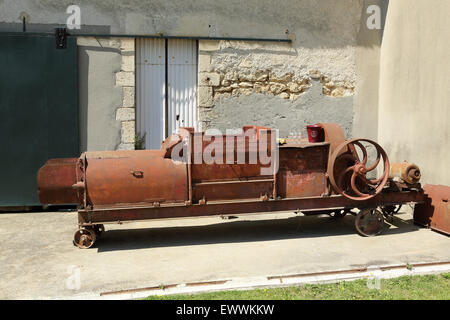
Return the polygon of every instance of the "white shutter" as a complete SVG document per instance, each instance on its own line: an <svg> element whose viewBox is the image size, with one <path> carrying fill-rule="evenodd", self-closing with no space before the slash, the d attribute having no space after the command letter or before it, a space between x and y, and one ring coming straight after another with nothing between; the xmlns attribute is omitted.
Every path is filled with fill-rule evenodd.
<svg viewBox="0 0 450 320"><path fill-rule="evenodd" d="M192 127L197 128L197 42L193 40L175 39L168 40L168 75L165 74L166 65L165 56L166 39L138 39L136 43L136 73L137 131L142 135L146 133L145 145L146 149L159 149L165 137L165 99L166 95L165 88L166 76L168 84L168 135L176 132L179 127Z"/></svg>
<svg viewBox="0 0 450 320"><path fill-rule="evenodd" d="M168 40L168 79L169 117L169 135L181 127L193 127L197 130L197 44L195 40L173 39Z"/></svg>
<svg viewBox="0 0 450 320"><path fill-rule="evenodd" d="M136 120L137 132L143 136L146 132L145 145L145 149L160 149L161 143L165 138L165 131L164 127L165 119L164 111L165 107L165 39L137 39L136 52L136 77L137 81L136 88L136 112L137 110Z"/></svg>

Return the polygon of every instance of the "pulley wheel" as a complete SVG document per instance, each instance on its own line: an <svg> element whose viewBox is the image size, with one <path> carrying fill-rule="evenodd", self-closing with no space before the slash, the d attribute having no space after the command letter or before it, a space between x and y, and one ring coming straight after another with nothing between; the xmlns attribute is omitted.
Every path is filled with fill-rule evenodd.
<svg viewBox="0 0 450 320"><path fill-rule="evenodd" d="M382 232L384 228L384 217L382 212L376 209L366 209L359 212L356 217L355 222L355 226L358 232L362 235L368 237L376 236Z"/></svg>
<svg viewBox="0 0 450 320"><path fill-rule="evenodd" d="M96 236L94 231L89 229L83 228L81 229L80 229L75 233L73 243L78 247L82 249L86 249L91 248L94 244L96 240Z"/></svg>
<svg viewBox="0 0 450 320"><path fill-rule="evenodd" d="M388 180L390 167L389 161L385 151L376 142L366 139L355 139L346 141L337 147L330 159L328 170L328 174L331 184L335 191L348 198L353 200L360 201L371 199L381 192ZM368 179L367 174L377 168L382 159L383 169L380 176L374 179ZM367 149L362 142L370 146L376 150L377 156L374 161L369 161ZM361 160L357 152L358 148L363 155Z"/></svg>

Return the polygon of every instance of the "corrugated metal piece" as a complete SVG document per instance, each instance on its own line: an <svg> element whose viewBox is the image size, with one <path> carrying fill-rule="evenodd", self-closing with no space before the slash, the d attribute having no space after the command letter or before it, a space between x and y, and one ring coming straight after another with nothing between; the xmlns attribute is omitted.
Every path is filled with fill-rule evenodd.
<svg viewBox="0 0 450 320"><path fill-rule="evenodd" d="M194 127L197 131L197 42L192 40L186 40L172 39L168 41L168 108L168 116L169 135L175 132L181 127Z"/></svg>
<svg viewBox="0 0 450 320"><path fill-rule="evenodd" d="M54 159L48 160L44 166L38 171L37 178L38 191L39 199L42 204L75 204L79 202L77 191L73 186L77 183L77 178L76 169L78 158L66 158L64 159Z"/></svg>
<svg viewBox="0 0 450 320"><path fill-rule="evenodd" d="M136 76L137 82L136 86L137 118L137 131L142 135L146 132L145 149L159 149L163 140L165 139L165 115L164 111L165 107L165 39L136 39Z"/></svg>

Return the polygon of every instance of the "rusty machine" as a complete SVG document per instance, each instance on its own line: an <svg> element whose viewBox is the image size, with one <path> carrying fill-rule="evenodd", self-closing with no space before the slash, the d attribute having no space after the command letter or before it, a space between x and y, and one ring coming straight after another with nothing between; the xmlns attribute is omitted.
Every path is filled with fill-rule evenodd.
<svg viewBox="0 0 450 320"><path fill-rule="evenodd" d="M150 219L230 215L278 211L290 211L301 212L306 215L325 214L338 218L350 214L355 215L356 230L363 236L375 236L384 229L384 219L398 212L399 206L405 203L424 203L425 195L419 183L420 171L417 166L406 163L390 164L385 151L376 142L366 139L352 139L346 141L342 129L335 123L318 124L323 139L310 140L302 139L274 139L276 132L267 128L252 126L244 127L242 133L223 138L223 148L215 149L211 154L217 159L224 160L211 163L202 158L200 153L210 148L215 139L189 128L166 139L159 150L85 152L77 159L51 159L38 171L38 184L40 201L44 204L79 204L78 216L79 228L74 237L74 244L81 248L90 248L104 231L104 224ZM249 159L258 152L254 147L262 138L262 131L268 134L266 150L271 155L276 150L275 164L263 163L259 157L252 163ZM173 154L177 149L181 159L174 159ZM242 164L235 160L240 157L247 160Z"/></svg>

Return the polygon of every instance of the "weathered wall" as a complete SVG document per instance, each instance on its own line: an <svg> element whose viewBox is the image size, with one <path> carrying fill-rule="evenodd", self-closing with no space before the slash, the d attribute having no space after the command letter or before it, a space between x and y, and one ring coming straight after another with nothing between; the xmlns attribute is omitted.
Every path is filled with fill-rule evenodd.
<svg viewBox="0 0 450 320"><path fill-rule="evenodd" d="M305 5L305 0L292 5L292 10L297 16L296 20L290 20L292 13L283 12L283 19L278 19L278 23L283 21L288 22L284 31L285 35L292 40L292 44L260 42L222 41L199 41L199 113L201 129L216 128L223 130L227 128L238 128L245 124L252 124L269 126L279 129L281 137L293 132L301 132L304 136L306 124L329 121L338 122L343 128L347 136L352 135L354 98L357 75L356 58L356 47L363 5L361 1L344 1L338 2L316 1L309 10L296 10Z"/></svg>
<svg viewBox="0 0 450 320"><path fill-rule="evenodd" d="M284 44L261 42L200 42L200 71L218 74L220 84L214 85L199 74L200 119L203 128L228 126L235 128L243 124L277 125L283 134L304 129L306 123L325 121L338 121L344 128L348 136L352 134L354 97L357 78L356 57L357 40L364 0L287 0L280 2L269 0L232 0L221 2L208 0L190 1L181 0L167 1L163 0L95 1L80 0L76 2L81 8L82 32L96 27L106 32L124 34L153 34L220 37L291 38L293 44ZM48 0L0 0L0 30L17 23L18 31L22 27L17 18L22 11L30 15L28 30L41 29L46 25L64 24L67 18L66 7L74 1ZM109 148L115 143L111 141L104 144L102 148ZM93 113L100 114L101 108L90 104L91 108L100 108ZM122 140L122 147L129 148L130 144ZM235 116L237 110L243 115L238 120ZM129 119L130 114L123 118L121 113L117 119ZM117 142L117 132L111 138ZM90 100L103 98L91 96ZM101 137L105 136L109 129Z"/></svg>
<svg viewBox="0 0 450 320"><path fill-rule="evenodd" d="M213 87L199 86L200 94L211 95L209 99L210 105L204 100L200 100L200 111L199 116L202 121L202 129L217 128L223 132L227 129L240 128L245 125L255 124L279 129L281 137L299 133L305 135L304 131L307 124L322 122L339 122L348 136L351 132L352 106L353 97L348 93L338 98L323 93L327 89L322 82L320 77L307 78L296 80L288 77L270 78L266 75L254 80L246 78L245 80L227 80L226 74L221 86ZM344 89L351 92L352 89Z"/></svg>
<svg viewBox="0 0 450 320"><path fill-rule="evenodd" d="M390 1L381 50L380 71L379 135L379 140L386 149L392 161L410 160L420 166L423 172L423 182L450 185L450 71L449 53L450 49L450 29L448 25L448 19L450 12L450 2L446 0L436 0L432 1L420 0L411 1L405 0Z"/></svg>
<svg viewBox="0 0 450 320"><path fill-rule="evenodd" d="M291 132L305 133L306 124L328 121L339 122L347 134L351 133L353 113L353 98L355 82L355 47L306 49L293 37L294 42L290 44L256 43L229 41L199 41L199 113L202 129L217 128L222 130L238 128L246 124L264 125L279 129L281 136L287 136Z"/></svg>
<svg viewBox="0 0 450 320"><path fill-rule="evenodd" d="M111 33L180 35L199 36L223 36L271 38L284 38L286 29L296 34L298 40L302 42L304 47L314 48L320 45L329 47L343 46L354 43L354 27L360 23L353 18L359 14L362 0L285 0L281 1L263 0L233 0L223 1L201 0L152 0L148 1L140 0L115 1L109 0L0 0L0 23L19 23L18 17L21 12L29 13L31 24L65 24L68 16L65 11L69 5L76 4L82 8L82 25L99 26L108 26Z"/></svg>

